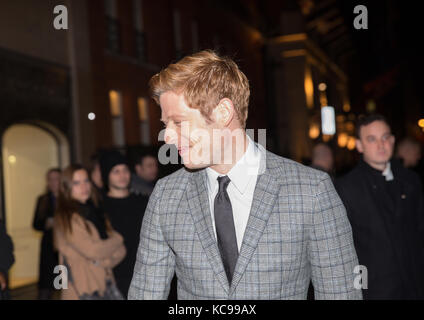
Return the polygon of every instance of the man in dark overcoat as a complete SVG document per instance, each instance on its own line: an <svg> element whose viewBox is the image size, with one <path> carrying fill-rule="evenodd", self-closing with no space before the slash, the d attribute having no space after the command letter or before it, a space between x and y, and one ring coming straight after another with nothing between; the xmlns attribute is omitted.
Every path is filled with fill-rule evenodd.
<svg viewBox="0 0 424 320"><path fill-rule="evenodd" d="M424 299L424 293L424 222L423 189L419 178L417 174L403 167L400 162L392 159L394 143L395 139L385 118L379 115L372 115L359 120L356 129L357 133L356 148L362 155L360 162L351 172L336 181L336 188L347 210L348 217L352 227L355 246L360 264L366 267L367 276L362 270L362 280L367 280L367 285L363 286L363 299Z"/></svg>

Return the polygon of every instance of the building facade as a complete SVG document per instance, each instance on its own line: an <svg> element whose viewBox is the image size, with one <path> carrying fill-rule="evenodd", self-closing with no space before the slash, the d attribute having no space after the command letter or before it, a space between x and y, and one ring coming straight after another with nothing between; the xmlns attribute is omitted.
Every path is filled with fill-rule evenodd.
<svg viewBox="0 0 424 320"><path fill-rule="evenodd" d="M247 129L266 129L266 148L279 154L301 161L309 157L314 140L323 139L345 148L353 131L348 88L348 78L333 56L323 49L320 40L323 35L316 34L318 17L307 10L307 1L288 1L154 0L89 0L43 1L17 0L0 2L0 122L1 150L0 187L1 217L6 219L8 229L17 245L17 261L11 275L12 287L33 282L37 274L39 236L31 227L36 198L45 188L45 173L49 167L64 167L71 162L89 164L90 156L101 148L115 148L126 150L133 146L160 146L163 142L157 139L161 130L160 109L149 96L148 80L162 68L188 54L204 49L213 49L234 59L249 79L251 91ZM336 112L337 132L345 134L340 144L340 135L326 136L321 134L320 119L321 106L333 106ZM52 22L59 15L53 11L57 5L65 5L68 28L56 30ZM330 30L337 29L339 25L335 24Z"/></svg>

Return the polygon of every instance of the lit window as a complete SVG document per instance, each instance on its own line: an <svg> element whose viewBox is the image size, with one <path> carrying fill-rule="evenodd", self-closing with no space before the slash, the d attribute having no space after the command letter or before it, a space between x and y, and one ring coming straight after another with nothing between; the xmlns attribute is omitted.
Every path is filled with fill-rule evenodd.
<svg viewBox="0 0 424 320"><path fill-rule="evenodd" d="M115 146L121 146L125 145L124 124L122 113L122 94L118 91L114 90L110 90L109 93L110 110L112 117L112 129L113 139Z"/></svg>
<svg viewBox="0 0 424 320"><path fill-rule="evenodd" d="M147 102L145 98L140 97L137 102L138 102L139 117L141 122L143 121L147 121L148 119L148 117Z"/></svg>
<svg viewBox="0 0 424 320"><path fill-rule="evenodd" d="M140 133L141 143L145 145L149 145L150 143L150 125L149 121L148 104L147 99L140 96L137 100L139 116L140 124Z"/></svg>
<svg viewBox="0 0 424 320"><path fill-rule="evenodd" d="M114 117L120 117L121 115L121 107L122 103L121 99L121 95L118 91L114 90L109 91L110 107L111 115Z"/></svg>
<svg viewBox="0 0 424 320"><path fill-rule="evenodd" d="M314 103L314 90L312 76L311 70L309 66L307 66L305 70L304 88L305 90L307 107L310 109L313 109Z"/></svg>

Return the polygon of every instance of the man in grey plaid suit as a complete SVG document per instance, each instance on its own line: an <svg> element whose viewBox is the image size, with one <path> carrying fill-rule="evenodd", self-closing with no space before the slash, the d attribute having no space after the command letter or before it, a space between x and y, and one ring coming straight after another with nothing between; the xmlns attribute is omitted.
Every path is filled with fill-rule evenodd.
<svg viewBox="0 0 424 320"><path fill-rule="evenodd" d="M361 290L354 288L355 276L354 269L358 262L345 209L327 174L270 153L246 135L245 127L250 90L247 79L232 60L209 51L202 51L170 65L152 78L150 84L153 96L161 107L166 143L176 145L186 167L158 181L149 201L143 221L136 263L128 299L167 299L174 271L178 279L178 299L306 299L309 284L312 279L316 299L362 299Z"/></svg>

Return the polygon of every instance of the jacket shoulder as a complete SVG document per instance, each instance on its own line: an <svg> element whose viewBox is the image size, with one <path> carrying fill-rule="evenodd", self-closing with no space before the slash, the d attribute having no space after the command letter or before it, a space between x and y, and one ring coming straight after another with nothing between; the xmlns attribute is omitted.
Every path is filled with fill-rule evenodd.
<svg viewBox="0 0 424 320"><path fill-rule="evenodd" d="M191 177L194 174L188 170L184 166L178 170L158 180L152 193L152 195L154 194L160 198L164 196L165 194L174 193L178 191L184 191L186 188Z"/></svg>
<svg viewBox="0 0 424 320"><path fill-rule="evenodd" d="M283 157L277 155L267 150L266 155L267 168L271 174L281 181L289 183L291 182L295 183L302 182L308 182L312 185L317 185L323 180L330 179L329 175L323 171L319 170L309 167L290 159Z"/></svg>
<svg viewBox="0 0 424 320"><path fill-rule="evenodd" d="M363 174L358 166L355 166L354 168L340 177L336 179L336 184L342 186L351 184L351 183L362 179Z"/></svg>
<svg viewBox="0 0 424 320"><path fill-rule="evenodd" d="M411 183L417 184L421 184L420 177L416 172L410 169L403 167L398 161L394 161L392 162L393 170L399 174L401 178Z"/></svg>

